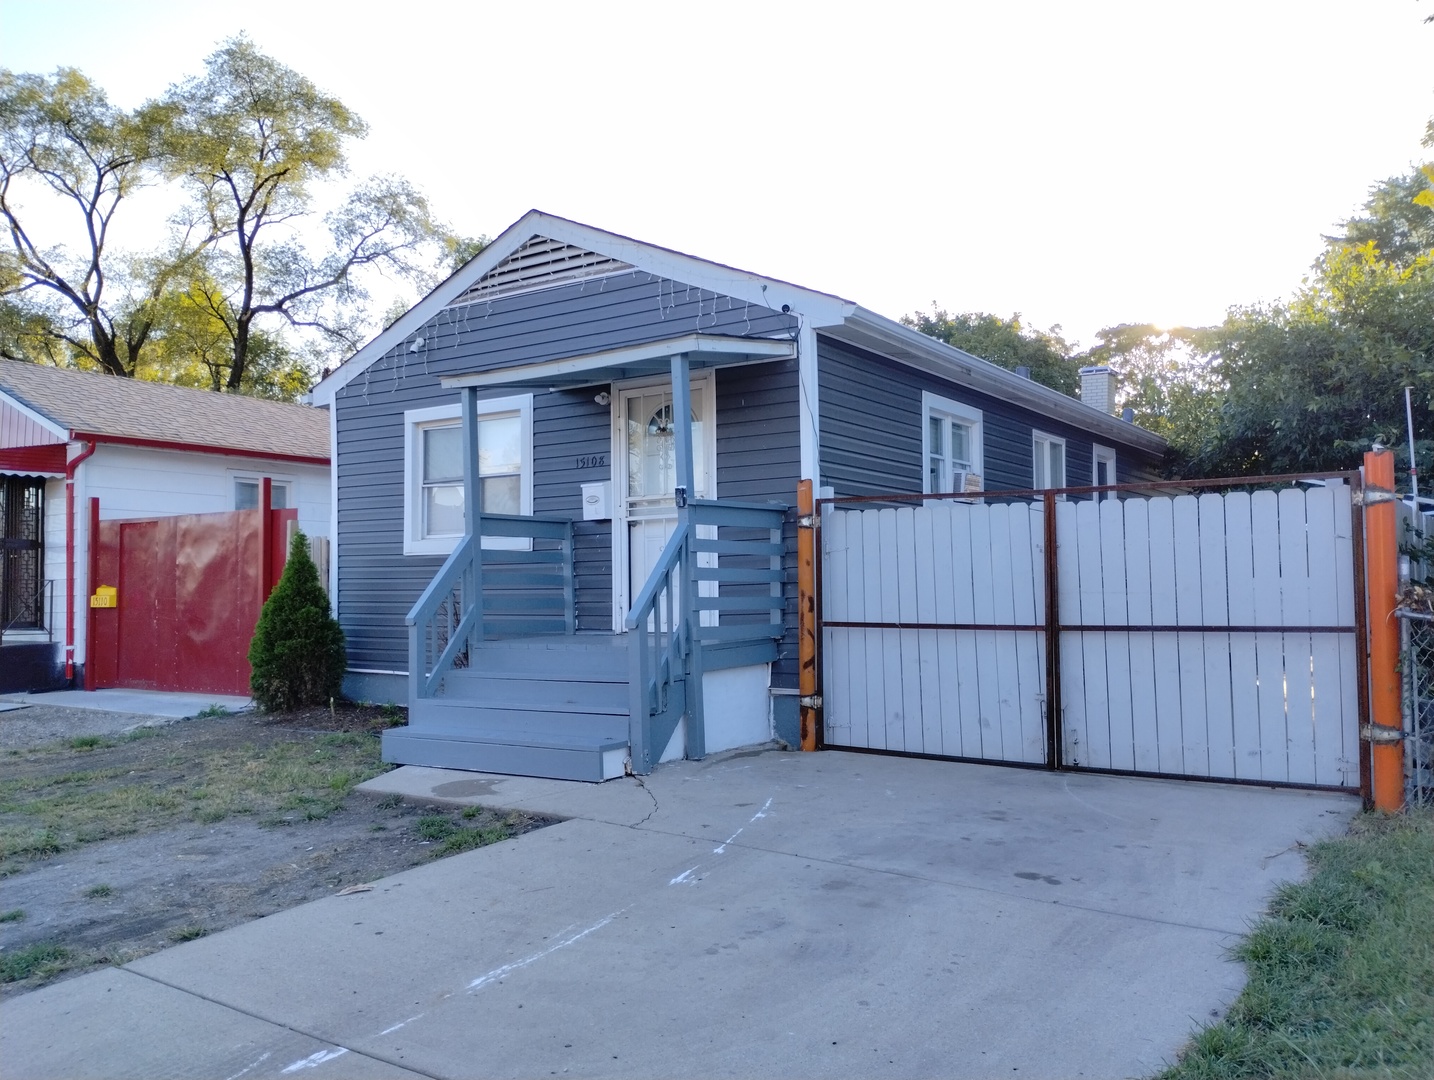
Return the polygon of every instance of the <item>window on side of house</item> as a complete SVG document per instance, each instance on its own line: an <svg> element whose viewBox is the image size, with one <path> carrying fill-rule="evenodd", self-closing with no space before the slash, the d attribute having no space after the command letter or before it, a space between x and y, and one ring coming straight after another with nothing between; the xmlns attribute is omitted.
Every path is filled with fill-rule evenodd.
<svg viewBox="0 0 1434 1080"><path fill-rule="evenodd" d="M234 509L239 510L258 509L260 502L262 477L237 477L234 481ZM271 479L271 509L286 509L292 507L290 483L286 481L276 481Z"/></svg>
<svg viewBox="0 0 1434 1080"><path fill-rule="evenodd" d="M405 411L405 554L448 554L464 534L464 468L460 405ZM481 510L491 514L531 515L532 511L532 474L531 395L479 402L477 471ZM520 538L487 537L484 548L515 547L528 543Z"/></svg>
<svg viewBox="0 0 1434 1080"><path fill-rule="evenodd" d="M1064 439L1038 431L1033 433L1033 489L1061 488L1066 486L1066 443Z"/></svg>
<svg viewBox="0 0 1434 1080"><path fill-rule="evenodd" d="M1093 446L1093 466L1092 485L1097 486L1117 485L1116 450L1098 444ZM1097 499L1109 499L1115 496L1114 492L1097 493Z"/></svg>
<svg viewBox="0 0 1434 1080"><path fill-rule="evenodd" d="M983 486L983 416L982 411L956 401L925 392L923 396L923 494L942 494L962 490L980 490Z"/></svg>

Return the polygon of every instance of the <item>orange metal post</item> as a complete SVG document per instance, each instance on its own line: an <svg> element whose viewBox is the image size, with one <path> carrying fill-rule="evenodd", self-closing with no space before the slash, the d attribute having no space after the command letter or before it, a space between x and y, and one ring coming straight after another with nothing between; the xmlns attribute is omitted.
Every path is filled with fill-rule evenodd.
<svg viewBox="0 0 1434 1080"><path fill-rule="evenodd" d="M801 696L800 721L801 750L814 752L818 747L818 715L813 703L817 694L816 641L815 544L813 485L809 478L799 481L798 496L798 612L799 646L799 692Z"/></svg>
<svg viewBox="0 0 1434 1080"><path fill-rule="evenodd" d="M1386 812L1398 811L1403 805L1404 773L1403 760L1399 665L1399 632L1395 617L1398 561L1395 508L1391 499L1394 486L1393 454L1387 450L1365 454L1365 487L1364 524L1366 541L1371 724L1364 737L1370 741L1373 807Z"/></svg>

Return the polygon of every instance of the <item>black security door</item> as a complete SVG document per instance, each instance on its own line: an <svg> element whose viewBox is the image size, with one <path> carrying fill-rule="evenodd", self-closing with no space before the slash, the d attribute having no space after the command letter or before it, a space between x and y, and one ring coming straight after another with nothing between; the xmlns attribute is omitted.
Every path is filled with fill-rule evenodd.
<svg viewBox="0 0 1434 1080"><path fill-rule="evenodd" d="M0 479L0 629L26 629L43 628L43 481L35 478L3 475Z"/></svg>

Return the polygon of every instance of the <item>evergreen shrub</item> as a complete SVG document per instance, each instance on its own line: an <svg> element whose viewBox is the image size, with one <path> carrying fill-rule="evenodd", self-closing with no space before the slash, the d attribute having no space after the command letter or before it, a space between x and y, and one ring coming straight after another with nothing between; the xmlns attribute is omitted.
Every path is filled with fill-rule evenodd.
<svg viewBox="0 0 1434 1080"><path fill-rule="evenodd" d="M248 653L251 670L251 692L261 711L285 711L328 704L341 693L342 678L346 668L346 652L343 631L330 613L329 600L319 581L317 569L309 554L307 536L296 530L280 580L264 605Z"/></svg>

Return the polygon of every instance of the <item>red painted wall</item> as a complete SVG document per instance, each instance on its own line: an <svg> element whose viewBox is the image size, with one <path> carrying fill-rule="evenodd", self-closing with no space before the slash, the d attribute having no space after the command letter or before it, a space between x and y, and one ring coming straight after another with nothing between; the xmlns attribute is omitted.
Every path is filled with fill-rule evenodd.
<svg viewBox="0 0 1434 1080"><path fill-rule="evenodd" d="M100 521L94 585L115 585L118 590L117 607L94 609L88 661L93 666L94 686L248 695L250 674L247 653L262 604L281 572L286 553L283 538L297 510L270 510L267 524L262 510L167 517L146 521ZM266 560L273 569L269 583L261 580Z"/></svg>

